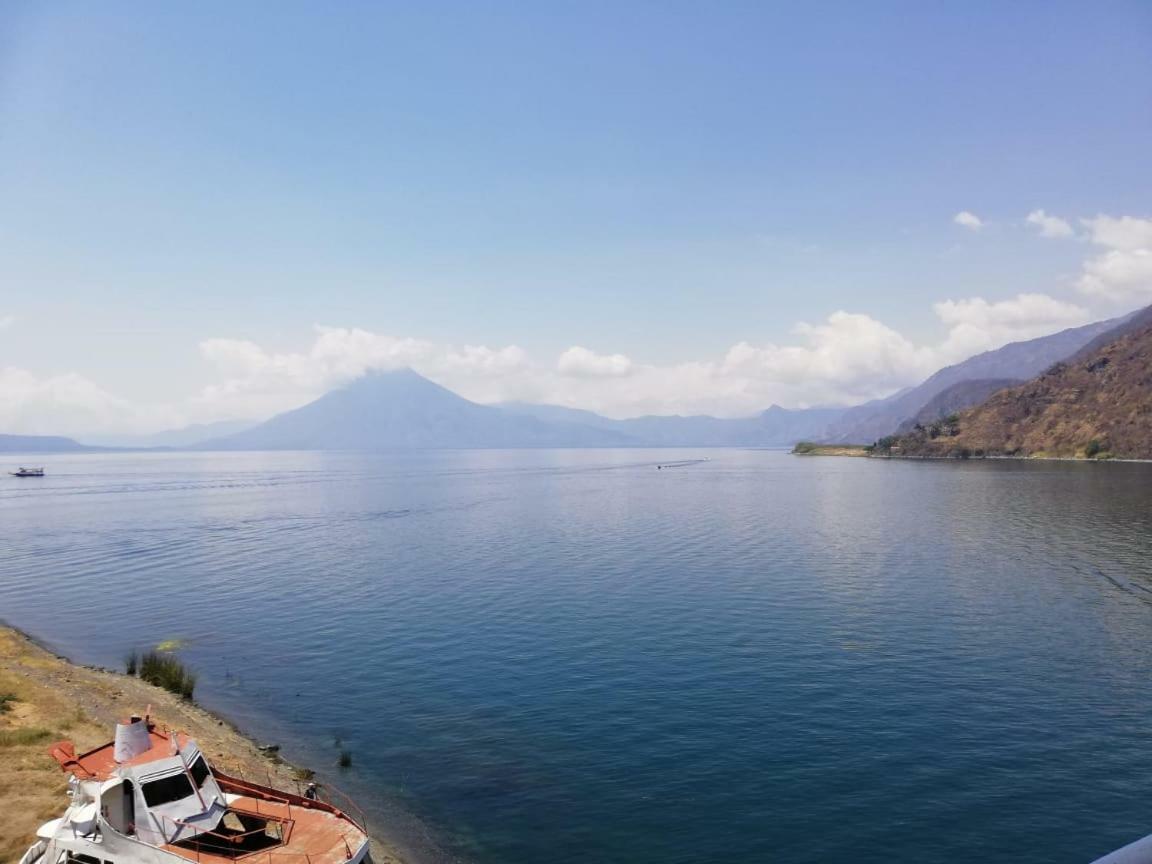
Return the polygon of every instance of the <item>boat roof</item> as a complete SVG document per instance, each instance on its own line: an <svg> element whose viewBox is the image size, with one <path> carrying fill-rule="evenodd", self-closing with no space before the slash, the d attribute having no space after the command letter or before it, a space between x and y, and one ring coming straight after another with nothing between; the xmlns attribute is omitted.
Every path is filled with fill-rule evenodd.
<svg viewBox="0 0 1152 864"><path fill-rule="evenodd" d="M79 779L110 779L117 769L125 766L134 767L173 757L172 740L174 736L181 752L192 743L190 738L183 732L170 733L158 729L149 723L148 732L151 747L147 750L124 763L117 763L114 757L114 742L110 742L80 755L76 755L74 745L71 741L58 742L49 749L49 753L61 766L64 771L72 773Z"/></svg>

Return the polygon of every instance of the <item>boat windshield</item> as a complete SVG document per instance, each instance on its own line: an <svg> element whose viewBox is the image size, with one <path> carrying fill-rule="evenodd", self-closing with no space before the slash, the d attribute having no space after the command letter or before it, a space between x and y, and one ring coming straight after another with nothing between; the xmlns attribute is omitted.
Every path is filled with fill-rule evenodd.
<svg viewBox="0 0 1152 864"><path fill-rule="evenodd" d="M183 773L178 773L142 784L142 789L146 803L149 807L153 807L181 800L192 795L194 790L187 774Z"/></svg>
<svg viewBox="0 0 1152 864"><path fill-rule="evenodd" d="M211 775L202 754L191 765L189 771L197 787L202 788L206 779Z"/></svg>

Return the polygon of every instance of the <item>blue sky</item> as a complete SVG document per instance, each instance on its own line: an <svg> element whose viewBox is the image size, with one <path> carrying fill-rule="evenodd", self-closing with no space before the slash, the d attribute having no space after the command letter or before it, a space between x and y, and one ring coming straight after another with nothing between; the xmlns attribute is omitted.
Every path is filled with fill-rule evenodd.
<svg viewBox="0 0 1152 864"><path fill-rule="evenodd" d="M477 399L538 398L625 414L658 409L741 414L769 401L808 405L876 396L972 351L1152 302L1146 273L1152 173L1152 5L1146 2L766 3L6 3L0 22L0 324L0 388L19 395L0 423L20 430L154 425L260 414L298 403L366 366L408 362ZM1047 237L1025 217L1040 208L1068 224ZM875 370L858 359L872 347L887 355ZM946 316L934 304L981 300ZM961 210L976 215L978 227L954 222ZM1108 283L1091 290L1093 265Z"/></svg>

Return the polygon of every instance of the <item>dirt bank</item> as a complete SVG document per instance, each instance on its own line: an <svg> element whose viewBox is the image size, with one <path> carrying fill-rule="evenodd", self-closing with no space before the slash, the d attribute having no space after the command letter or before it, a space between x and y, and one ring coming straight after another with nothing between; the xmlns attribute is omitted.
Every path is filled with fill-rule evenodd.
<svg viewBox="0 0 1152 864"><path fill-rule="evenodd" d="M44 822L61 814L65 805L66 778L46 750L52 742L66 738L74 741L79 752L110 741L113 724L132 713L141 713L150 708L158 723L183 730L196 739L203 752L225 772L289 790L302 789L306 778L303 771L260 752L255 743L224 722L198 706L133 677L74 664L46 650L19 632L0 624L0 863L17 862L32 842L37 828ZM403 864L389 845L373 838L372 857L379 864Z"/></svg>

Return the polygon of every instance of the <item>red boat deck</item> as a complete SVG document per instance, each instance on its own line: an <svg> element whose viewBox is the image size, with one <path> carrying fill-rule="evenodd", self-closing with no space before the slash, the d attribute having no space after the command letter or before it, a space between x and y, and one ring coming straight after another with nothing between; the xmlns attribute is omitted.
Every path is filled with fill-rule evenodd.
<svg viewBox="0 0 1152 864"><path fill-rule="evenodd" d="M283 840L266 848L250 851L239 851L235 854L207 849L203 844L191 843L187 846L168 844L164 849L188 860L208 864L231 864L237 862L284 864L343 864L355 856L367 839L365 832L339 811L331 812L325 805L315 806L314 802L295 804L242 796L233 802L231 809L246 815L258 816L279 824Z"/></svg>

